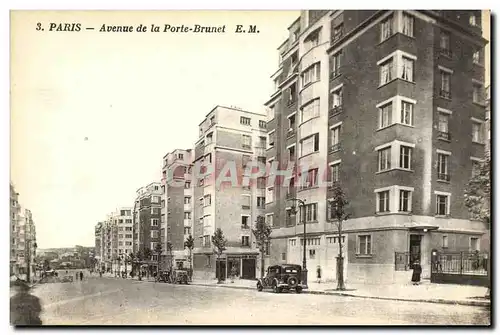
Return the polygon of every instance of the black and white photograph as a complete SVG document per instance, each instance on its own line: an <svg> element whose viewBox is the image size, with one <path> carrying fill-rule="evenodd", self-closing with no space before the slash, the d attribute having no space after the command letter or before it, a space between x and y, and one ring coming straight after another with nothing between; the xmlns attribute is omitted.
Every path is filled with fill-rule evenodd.
<svg viewBox="0 0 500 335"><path fill-rule="evenodd" d="M491 28L491 9L466 10L408 9L194 10L11 10L9 14L10 166L10 326L334 326L491 326L492 251L491 216Z"/></svg>

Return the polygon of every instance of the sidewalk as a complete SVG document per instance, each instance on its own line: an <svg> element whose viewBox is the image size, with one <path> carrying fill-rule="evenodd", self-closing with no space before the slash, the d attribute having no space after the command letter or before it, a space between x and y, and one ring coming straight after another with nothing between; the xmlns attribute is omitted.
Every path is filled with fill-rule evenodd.
<svg viewBox="0 0 500 335"><path fill-rule="evenodd" d="M352 284L346 283L346 291L336 291L336 283L323 283L319 284L315 282L309 283L309 288L302 293L309 294L334 295L353 297L374 299L419 302L464 305L471 306L490 306L490 300L483 298L486 294L488 288L465 285L443 284L434 284L424 280L420 285L415 286L410 283L406 284L370 285L372 284ZM256 290L256 280L235 280L233 284L229 280L221 284L217 284L215 280L205 281L199 280L195 280L190 284L200 286L225 287L239 289L247 289Z"/></svg>

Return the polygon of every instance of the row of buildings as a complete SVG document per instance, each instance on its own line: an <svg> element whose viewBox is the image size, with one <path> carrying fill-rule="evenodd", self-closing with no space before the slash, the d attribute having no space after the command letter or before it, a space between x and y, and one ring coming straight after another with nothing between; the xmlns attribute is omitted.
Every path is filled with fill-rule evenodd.
<svg viewBox="0 0 500 335"><path fill-rule="evenodd" d="M113 215L96 227L96 247L99 242L102 261L112 264L113 255L154 248L158 243L162 245L161 267L171 258L165 246L172 245L171 260L175 267L192 264L196 278L214 278L216 266L226 275L233 267L240 278L255 278L259 271L259 253L251 230L258 216L263 216L273 229L271 239L265 249L265 264L288 263L301 264L304 246L308 269L322 268L325 280L336 280L335 258L338 254L338 238L330 204L333 189L325 181L341 184L349 201L350 218L344 225L345 274L347 281L395 282L408 279L407 266L398 266L398 253L407 256L399 260L406 264L421 261L424 277L429 275L431 251L489 251L489 231L483 222L471 221L463 200L464 190L478 163L483 160L487 145L484 52L487 41L482 38L481 11L305 10L289 27L289 38L278 47L279 65L272 77L276 90L265 103L266 113L250 112L235 107L215 106L199 124L199 136L191 149L174 150L163 158L163 179L139 189L133 207L117 221ZM229 242L218 264L214 255L211 236L220 227ZM193 258L189 258L184 242L190 234L194 239ZM266 164L266 173L254 172L258 164ZM296 216L297 198L306 203ZM306 224L306 242L303 237L303 224ZM315 271L309 271L309 280L316 276Z"/></svg>
<svg viewBox="0 0 500 335"><path fill-rule="evenodd" d="M35 259L37 246L36 239L36 231L33 216L30 210L22 207L19 201L19 194L16 190L12 182L10 184L10 275L27 280L31 280L34 278L36 267Z"/></svg>

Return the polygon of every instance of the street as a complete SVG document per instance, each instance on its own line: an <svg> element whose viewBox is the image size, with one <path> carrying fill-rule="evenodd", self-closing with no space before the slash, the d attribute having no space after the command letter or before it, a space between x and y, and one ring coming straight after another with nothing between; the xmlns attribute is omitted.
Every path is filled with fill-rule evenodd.
<svg viewBox="0 0 500 335"><path fill-rule="evenodd" d="M419 325L480 325L489 324L489 310L484 307L459 306L427 303L415 303L332 296L288 293L278 294L230 288L177 285L121 279L88 277L82 282L46 284L36 286L33 293L40 298L43 306L42 319L45 325L215 325L219 324L236 325Z"/></svg>

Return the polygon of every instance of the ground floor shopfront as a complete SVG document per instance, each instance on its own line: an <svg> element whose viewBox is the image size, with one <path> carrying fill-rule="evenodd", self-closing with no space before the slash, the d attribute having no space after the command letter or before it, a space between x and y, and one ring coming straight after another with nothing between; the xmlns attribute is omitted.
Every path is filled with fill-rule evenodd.
<svg viewBox="0 0 500 335"><path fill-rule="evenodd" d="M394 283L406 283L410 281L414 262L420 262L422 269L422 278L430 278L433 252L459 252L468 253L477 251L484 253L489 251L489 239L484 225L478 223L458 222L454 220L441 221L436 219L421 223L416 221L391 227L367 227L357 228L355 224L347 225L342 238L342 248L344 260L344 278L347 283L371 283L375 284ZM308 271L308 282L317 280L319 268L322 281L337 281L337 258L339 254L339 243L338 234L333 232L321 232L312 230L311 234L306 232L306 264ZM266 265L285 263L303 264L304 244L302 234L282 236L273 232L274 236L271 241L270 256L266 261Z"/></svg>
<svg viewBox="0 0 500 335"><path fill-rule="evenodd" d="M212 253L193 253L193 276L197 279L213 279L218 277L223 280L233 277L243 279L257 279L258 269L259 271L258 264L259 259L257 251L253 252L246 252L242 253L234 250L227 250L219 258Z"/></svg>

